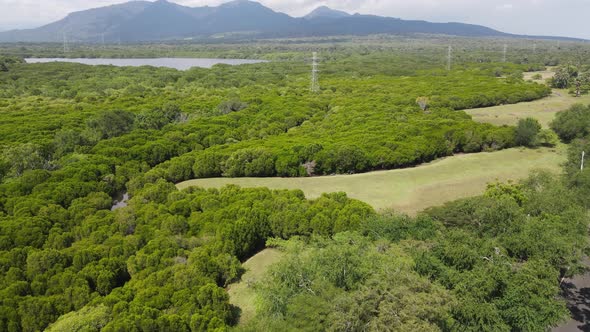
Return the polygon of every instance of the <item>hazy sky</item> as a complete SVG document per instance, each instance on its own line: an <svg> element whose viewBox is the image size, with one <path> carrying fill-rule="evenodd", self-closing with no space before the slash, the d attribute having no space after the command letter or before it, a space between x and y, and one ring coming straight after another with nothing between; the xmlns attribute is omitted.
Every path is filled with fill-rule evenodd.
<svg viewBox="0 0 590 332"><path fill-rule="evenodd" d="M461 22L485 25L509 33L541 35L558 35L590 39L590 23L588 19L590 12L590 0L259 0L265 5L275 10L287 13L293 16L301 16L321 5L354 13L371 14L397 17L405 19L420 19L438 22ZM0 0L0 30L16 28L34 27L63 18L69 12L123 2L122 0ZM217 5L228 0L170 0L181 4L191 6Z"/></svg>

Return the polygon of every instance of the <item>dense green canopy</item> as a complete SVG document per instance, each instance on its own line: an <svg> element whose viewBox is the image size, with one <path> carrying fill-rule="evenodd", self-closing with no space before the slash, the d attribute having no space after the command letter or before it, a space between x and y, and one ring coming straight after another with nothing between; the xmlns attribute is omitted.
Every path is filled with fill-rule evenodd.
<svg viewBox="0 0 590 332"><path fill-rule="evenodd" d="M495 63L493 52L486 51L480 42L464 41L475 53L461 52L451 72L442 69L439 44L414 43L398 48L372 41L358 46L320 46L325 53L319 94L310 93L306 55L312 47L305 43L292 47L271 44L262 49L235 47L250 57L262 53L275 63L181 71L154 67L122 68L58 63L27 65L18 59L1 57L0 79L0 331L220 331L236 325L240 310L230 305L225 287L242 276L241 262L269 244L285 247L288 254L260 288L262 313L249 329L296 327L305 330L381 330L386 326L403 330L492 331L536 331L555 324L567 315L563 303L556 299L559 277L577 271L582 251L587 248L585 202L578 193L590 192L587 171L576 172L574 165L587 141L574 141L565 181L542 173L521 184L493 184L484 195L430 210L417 218L377 213L368 205L335 192L310 201L301 192L238 188L177 190L173 183L196 177L231 176L301 176L355 172L411 166L455 153L489 151L545 141L533 122L524 123L520 129L476 123L460 109L534 100L550 93L546 86L522 80L522 72L555 62L554 55L527 60L522 49L513 63ZM45 55L56 52L55 45L2 46L3 53ZM147 45L105 51L139 55L153 52ZM112 204L125 192L132 196L126 207L111 211ZM428 99L428 108L415 104L420 96ZM575 127L571 138L581 138L586 134ZM178 46L178 55L186 55L186 46Z"/></svg>

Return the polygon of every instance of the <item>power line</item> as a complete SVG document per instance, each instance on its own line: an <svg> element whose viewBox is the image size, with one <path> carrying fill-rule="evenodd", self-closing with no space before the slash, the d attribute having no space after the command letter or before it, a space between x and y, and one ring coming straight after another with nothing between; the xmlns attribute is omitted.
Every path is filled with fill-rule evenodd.
<svg viewBox="0 0 590 332"><path fill-rule="evenodd" d="M311 86L311 92L316 93L318 93L320 90L318 74L319 73L318 66L318 61L317 52L313 52L312 65Z"/></svg>

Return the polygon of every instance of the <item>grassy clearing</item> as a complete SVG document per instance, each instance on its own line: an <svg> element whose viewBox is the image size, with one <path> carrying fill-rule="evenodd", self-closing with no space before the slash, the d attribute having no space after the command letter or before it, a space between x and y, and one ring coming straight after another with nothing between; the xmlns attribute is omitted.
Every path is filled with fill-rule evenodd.
<svg viewBox="0 0 590 332"><path fill-rule="evenodd" d="M525 102L516 104L466 110L466 112L472 116L475 121L494 124L495 125L515 125L519 119L530 117L535 118L547 129L549 123L554 119L555 114L564 110L577 103L590 104L590 95L586 95L578 98L569 95L567 90L555 90L551 96L538 100L530 102Z"/></svg>
<svg viewBox="0 0 590 332"><path fill-rule="evenodd" d="M546 69L548 70L543 71L531 72L525 72L523 76L525 80L528 80L533 81L539 83L544 83L555 75L555 70L554 72L555 67L550 67ZM542 79L534 79L533 77L537 75L537 74L541 75Z"/></svg>
<svg viewBox="0 0 590 332"><path fill-rule="evenodd" d="M282 258L283 254L281 251L269 248L262 251L248 260L242 265L246 270L240 282L233 284L228 287L228 293L230 297L230 303L238 307L242 310L240 318L240 324L243 324L254 317L256 313L255 299L256 295L254 289L248 285L260 280L271 265L277 262Z"/></svg>
<svg viewBox="0 0 590 332"><path fill-rule="evenodd" d="M308 198L315 198L326 192L345 192L351 197L368 203L378 210L391 208L406 213L413 214L428 207L442 204L448 201L480 194L489 182L513 180L525 178L531 170L540 168L558 171L565 160L565 148L561 146L555 149L542 148L533 150L527 149L510 149L496 152L460 155L446 158L413 168L374 172L354 175L343 175L307 178L222 178L190 180L176 185L180 190L190 186L211 187L219 188L228 184L234 184L244 187L267 187L273 189L302 189Z"/></svg>

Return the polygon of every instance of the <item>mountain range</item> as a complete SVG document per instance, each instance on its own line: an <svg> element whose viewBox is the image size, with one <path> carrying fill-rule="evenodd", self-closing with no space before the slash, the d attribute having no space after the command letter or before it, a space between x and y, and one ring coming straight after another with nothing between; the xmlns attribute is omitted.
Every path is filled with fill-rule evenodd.
<svg viewBox="0 0 590 332"><path fill-rule="evenodd" d="M164 0L152 1L135 1L72 13L63 19L34 29L18 30L0 32L0 42L60 42L66 39L71 42L143 42L173 40L240 39L333 36L344 35L399 34L437 34L472 37L526 37L506 33L482 26L458 23L435 23L371 15L351 14L322 6L302 18L295 18L283 13L276 12L256 2L247 0L238 0L226 3L216 7L187 7ZM563 39L556 37L538 37L540 38Z"/></svg>

